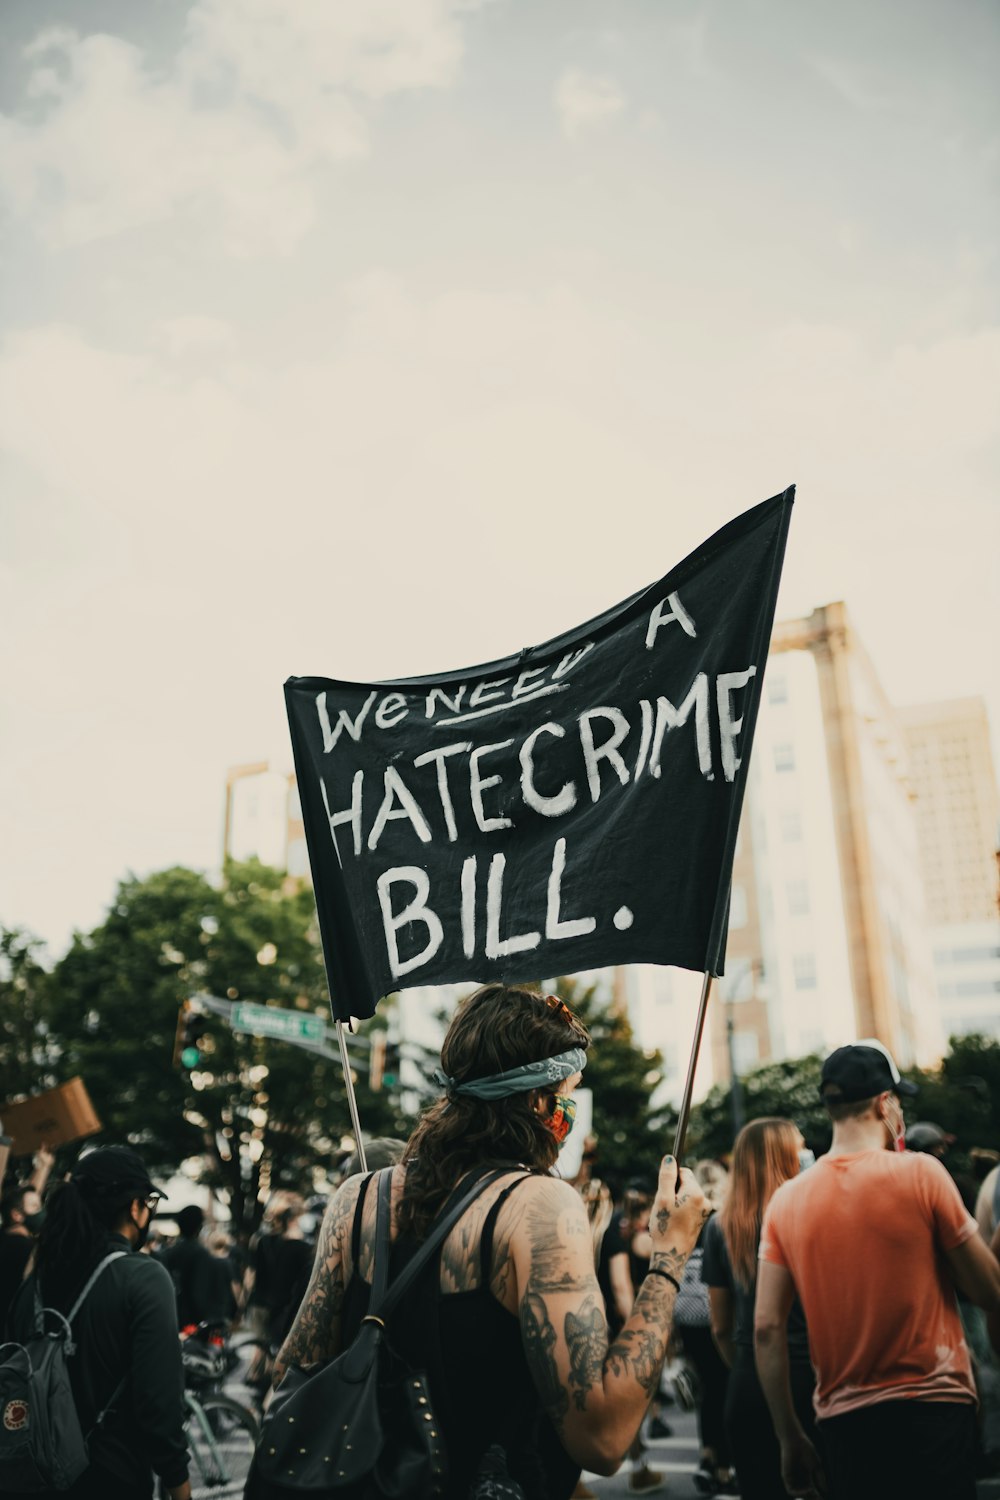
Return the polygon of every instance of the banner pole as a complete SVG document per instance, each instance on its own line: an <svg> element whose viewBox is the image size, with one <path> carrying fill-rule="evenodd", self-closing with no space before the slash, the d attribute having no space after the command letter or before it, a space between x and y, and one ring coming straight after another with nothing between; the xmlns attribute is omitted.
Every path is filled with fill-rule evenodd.
<svg viewBox="0 0 1000 1500"><path fill-rule="evenodd" d="M706 1016L709 996L714 977L707 970L704 975L692 1049L680 1108L672 1153L679 1167L681 1165L690 1112L694 1081Z"/></svg>
<svg viewBox="0 0 1000 1500"><path fill-rule="evenodd" d="M339 1019L336 1022L344 1079L360 1165L362 1172L368 1172L367 1163L356 1096L352 1076L352 1071L347 1052L343 1021Z"/></svg>

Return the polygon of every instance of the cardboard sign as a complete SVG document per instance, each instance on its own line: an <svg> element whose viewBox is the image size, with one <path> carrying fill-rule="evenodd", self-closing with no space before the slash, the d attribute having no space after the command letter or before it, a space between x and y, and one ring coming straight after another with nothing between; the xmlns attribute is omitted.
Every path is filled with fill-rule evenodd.
<svg viewBox="0 0 1000 1500"><path fill-rule="evenodd" d="M53 1148L94 1134L102 1129L82 1079L76 1076L64 1084L20 1102L0 1107L0 1117L5 1132L13 1138L11 1156L33 1155L43 1144Z"/></svg>
<svg viewBox="0 0 1000 1500"><path fill-rule="evenodd" d="M651 962L722 973L734 848L794 491L789 490L736 518L655 584L575 631L495 663L451 673L366 685L315 677L289 679L284 690L334 1015L368 1017L381 996L400 987L473 979L513 981L619 963ZM461 631L461 609L509 611L512 624L526 612L516 587L484 601L471 578L455 586L456 630Z"/></svg>

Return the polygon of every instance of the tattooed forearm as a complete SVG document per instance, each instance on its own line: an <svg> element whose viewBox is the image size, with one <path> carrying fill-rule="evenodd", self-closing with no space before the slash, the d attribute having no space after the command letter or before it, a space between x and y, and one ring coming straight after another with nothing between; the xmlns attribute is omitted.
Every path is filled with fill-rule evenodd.
<svg viewBox="0 0 1000 1500"><path fill-rule="evenodd" d="M561 1429L569 1406L568 1394L562 1387L554 1354L556 1335L543 1298L529 1291L525 1294L520 1306L520 1317L523 1345L527 1364L542 1403L557 1430Z"/></svg>
<svg viewBox="0 0 1000 1500"><path fill-rule="evenodd" d="M278 1385L289 1365L310 1366L332 1357L339 1351L340 1323L345 1287L342 1239L346 1227L352 1220L358 1192L357 1183L347 1183L336 1196L328 1209L322 1226L310 1283L293 1325L275 1361L272 1382Z"/></svg>
<svg viewBox="0 0 1000 1500"><path fill-rule="evenodd" d="M578 1410L585 1410L588 1396L593 1388L601 1386L608 1340L607 1325L603 1309L592 1295L587 1298L579 1313L568 1312L565 1321L565 1336L570 1359L569 1381L574 1390L574 1401Z"/></svg>
<svg viewBox="0 0 1000 1500"><path fill-rule="evenodd" d="M633 1377L645 1392L651 1395L655 1392L666 1353L667 1338L651 1328L623 1330L608 1353L607 1369L618 1378Z"/></svg>

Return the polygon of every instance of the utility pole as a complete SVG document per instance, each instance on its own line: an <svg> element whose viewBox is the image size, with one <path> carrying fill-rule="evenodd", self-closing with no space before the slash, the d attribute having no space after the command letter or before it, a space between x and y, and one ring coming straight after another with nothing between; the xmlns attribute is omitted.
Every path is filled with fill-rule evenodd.
<svg viewBox="0 0 1000 1500"><path fill-rule="evenodd" d="M734 1141L745 1122L745 1108L742 1084L736 1067L734 1037L734 1021L732 1011L733 1003L730 999L726 1024L728 1053L730 1073L730 1106L733 1135Z"/></svg>

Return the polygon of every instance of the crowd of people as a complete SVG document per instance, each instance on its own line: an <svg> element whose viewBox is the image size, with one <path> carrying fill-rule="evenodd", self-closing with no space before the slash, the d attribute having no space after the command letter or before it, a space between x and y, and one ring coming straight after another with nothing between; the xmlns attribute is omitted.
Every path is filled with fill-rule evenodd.
<svg viewBox="0 0 1000 1500"><path fill-rule="evenodd" d="M830 1148L815 1161L794 1120L757 1118L742 1128L727 1159L682 1167L665 1155L657 1183L603 1181L598 1140L588 1141L578 1178L562 1181L556 1166L591 1046L588 1031L564 1003L532 989L492 984L481 988L457 1010L442 1047L442 1096L424 1112L409 1142L368 1142L368 1174L349 1160L327 1205L286 1189L272 1195L258 1233L242 1245L194 1205L168 1206L138 1153L124 1145L89 1148L57 1182L48 1152L2 1197L0 1296L8 1349L32 1339L39 1303L73 1320L72 1392L89 1445L89 1466L68 1493L78 1500L148 1500L156 1475L171 1500L189 1500L179 1332L206 1324L244 1327L256 1340L249 1379L262 1387L334 1358L355 1339L372 1299L377 1194L371 1168L391 1171L391 1275L398 1276L462 1186L483 1177L484 1187L443 1240L392 1319L393 1348L425 1371L450 1461L445 1500L466 1500L487 1453L502 1452L510 1480L528 1500L589 1500L601 1479L625 1466L627 1490L639 1495L667 1488L649 1446L670 1434L670 1396L697 1399L700 1458L695 1481L701 1493L781 1500L787 1495L852 1500L901 1493L913 1500L971 1500L985 1460L978 1410L982 1370L1000 1345L1000 1174L983 1152L984 1181L957 1185L944 1162L950 1139L925 1121L905 1129L902 1102L913 1090L877 1041L839 1047L823 1064L821 1094L833 1131ZM254 1475L247 1493L267 1495Z"/></svg>

